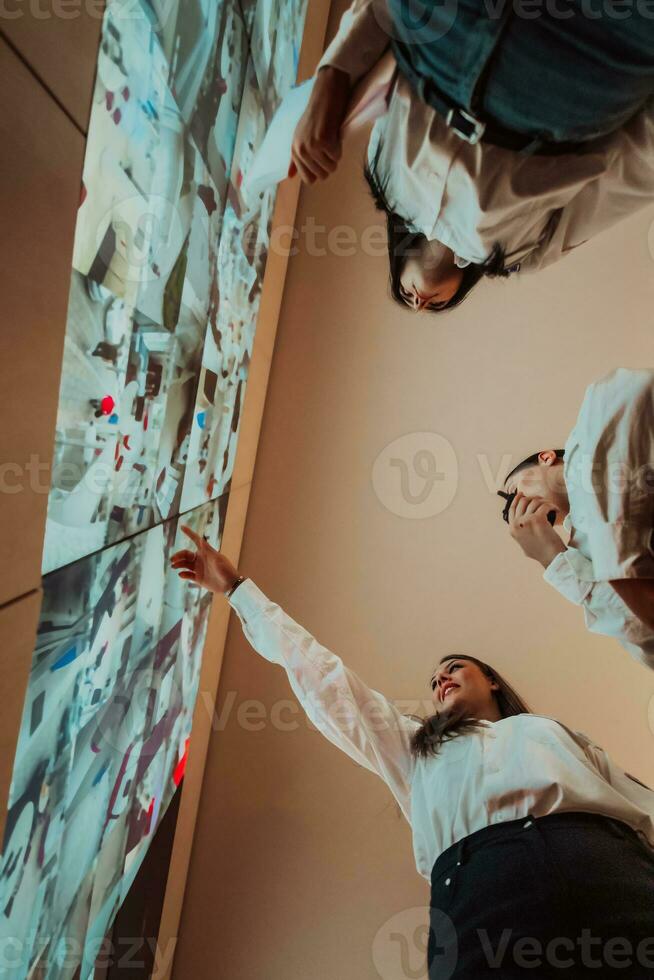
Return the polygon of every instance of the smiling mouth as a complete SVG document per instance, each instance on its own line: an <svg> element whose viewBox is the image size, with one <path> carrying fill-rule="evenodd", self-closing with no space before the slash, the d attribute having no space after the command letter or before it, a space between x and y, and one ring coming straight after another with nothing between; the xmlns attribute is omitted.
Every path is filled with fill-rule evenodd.
<svg viewBox="0 0 654 980"><path fill-rule="evenodd" d="M441 700L444 701L451 691L459 688L459 685L453 684L448 684L444 690L441 696Z"/></svg>

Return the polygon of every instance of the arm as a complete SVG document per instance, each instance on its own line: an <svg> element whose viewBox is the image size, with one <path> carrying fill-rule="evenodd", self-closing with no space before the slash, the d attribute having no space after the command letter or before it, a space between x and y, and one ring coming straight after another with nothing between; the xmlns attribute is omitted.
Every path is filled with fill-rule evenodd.
<svg viewBox="0 0 654 980"><path fill-rule="evenodd" d="M592 563L575 548L568 548L553 559L544 572L543 579L571 602L583 608L586 625L589 631L616 638L637 661L650 668L654 668L654 660L651 639L642 628L639 621L635 621L629 613L634 611L625 605L614 583L592 581ZM628 580L621 580L618 584L622 585Z"/></svg>
<svg viewBox="0 0 654 980"><path fill-rule="evenodd" d="M266 659L283 667L293 690L309 718L322 734L359 764L380 776L390 788L406 818L410 821L410 800L413 757L410 748L410 737L418 724L406 717L380 693L367 687L355 673L347 668L339 657L318 643L313 637L272 602L248 579L238 585L228 598L242 623L245 634L254 649ZM239 576L230 561L185 525L181 528L196 546L196 551L182 550L172 556L171 563L184 579L215 592L225 593L233 587Z"/></svg>
<svg viewBox="0 0 654 980"><path fill-rule="evenodd" d="M389 45L390 21L385 0L355 0L343 15L337 33L327 48L318 64L318 71L325 66L336 68L348 75L351 86L371 69Z"/></svg>
<svg viewBox="0 0 654 980"><path fill-rule="evenodd" d="M644 108L623 127L603 141L602 149L589 151L591 157L603 152L607 160L601 174L592 177L562 209L559 221L549 241L538 251L530 265L534 268L542 269L556 261L572 250L654 201L654 99L650 99Z"/></svg>
<svg viewBox="0 0 654 980"><path fill-rule="evenodd" d="M355 84L375 66L389 45L389 36L383 26L387 19L385 0L356 0L343 16L337 33L318 64L315 82L308 105L296 128L293 141L289 178L298 174L303 182L309 184L325 179L336 170L342 151L342 128Z"/></svg>
<svg viewBox="0 0 654 980"><path fill-rule="evenodd" d="M546 519L552 504L539 498L527 498L519 492L512 503L509 513L510 534L528 557L538 561L545 568L544 579L570 601L583 607L586 626L591 632L615 637L634 658L650 668L654 667L652 638L647 636L641 624L649 625L645 616L653 614L654 580L621 580L617 582L597 581L592 562L573 547L567 547ZM628 592L644 616L639 616L636 608L622 600L622 591ZM637 585L645 583L646 588L639 590ZM635 622L630 612L637 617Z"/></svg>
<svg viewBox="0 0 654 980"><path fill-rule="evenodd" d="M367 687L357 674L345 666L340 658L323 646L262 593L251 580L246 580L233 594L229 601L239 616L245 635L254 649L266 659L284 667L292 689L310 720L324 736L357 763L380 776L389 787L400 805L405 816L410 820L410 790L412 767L410 736L416 726L380 693Z"/></svg>
<svg viewBox="0 0 654 980"><path fill-rule="evenodd" d="M568 732L583 751L586 757L596 771L621 795L642 809L645 814L654 815L654 791L638 779L627 773L615 763L604 749L594 743L583 733L571 730L564 726Z"/></svg>

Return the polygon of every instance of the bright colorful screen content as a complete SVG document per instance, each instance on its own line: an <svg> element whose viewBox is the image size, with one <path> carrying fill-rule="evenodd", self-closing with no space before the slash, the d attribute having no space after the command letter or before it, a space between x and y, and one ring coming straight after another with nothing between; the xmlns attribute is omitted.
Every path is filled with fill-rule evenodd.
<svg viewBox="0 0 654 980"><path fill-rule="evenodd" d="M43 604L14 765L0 874L0 932L5 980L93 978L96 956L185 770L210 596L188 586L168 568L169 555L187 541L178 530L179 517L220 546L265 267L275 189L244 198L241 185L273 113L295 81L307 0L109 0L103 24L76 231L43 562Z"/></svg>

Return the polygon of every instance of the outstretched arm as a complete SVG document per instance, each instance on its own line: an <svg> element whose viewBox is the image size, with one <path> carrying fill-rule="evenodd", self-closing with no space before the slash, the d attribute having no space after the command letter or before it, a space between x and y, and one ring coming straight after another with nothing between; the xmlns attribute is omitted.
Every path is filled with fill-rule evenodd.
<svg viewBox="0 0 654 980"><path fill-rule="evenodd" d="M229 600L241 620L246 637L257 652L266 659L283 667L294 692L311 721L322 734L359 764L380 776L390 788L406 818L410 820L410 789L413 766L410 738L417 725L381 694L370 688L333 653L323 646L279 607L268 599L249 578L234 590ZM188 528L183 528L196 545L195 551L180 551L171 558L172 564L184 578L217 592L227 592L238 579L236 570L226 558Z"/></svg>

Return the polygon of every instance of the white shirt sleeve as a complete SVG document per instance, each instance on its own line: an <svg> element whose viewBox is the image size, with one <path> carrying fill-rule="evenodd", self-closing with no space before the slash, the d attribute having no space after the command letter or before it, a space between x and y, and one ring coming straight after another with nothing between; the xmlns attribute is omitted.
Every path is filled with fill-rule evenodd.
<svg viewBox="0 0 654 980"><path fill-rule="evenodd" d="M633 803L646 813L654 814L654 791L626 772L614 762L605 750L594 743L583 733L575 731L570 732L583 750L586 756L593 766L609 785L619 792L626 799Z"/></svg>
<svg viewBox="0 0 654 980"><path fill-rule="evenodd" d="M389 29L390 21L385 0L355 0L342 17L338 31L320 60L317 70L327 65L340 69L350 76L351 83L356 82L377 62L389 44Z"/></svg>
<svg viewBox="0 0 654 980"><path fill-rule="evenodd" d="M572 544L579 546L592 562L582 577L601 582L631 578L654 578L654 370L618 368L588 387L570 442L570 451L564 472L570 498L570 511L574 528ZM650 164L654 170L654 146Z"/></svg>
<svg viewBox="0 0 654 980"><path fill-rule="evenodd" d="M285 668L292 689L310 720L322 734L357 763L378 775L386 782L409 822L411 785L414 764L410 746L410 737L419 724L405 715L380 693L367 687L357 675L345 666L340 658L323 646L276 604L269 600L249 578L236 589L229 601L241 620L245 636L260 656Z"/></svg>
<svg viewBox="0 0 654 980"><path fill-rule="evenodd" d="M583 608L586 626L589 631L617 639L627 651L639 662L650 668L654 668L654 649L650 632L631 612L618 594L608 582L591 581L592 563L575 548L570 547L564 552L560 552L545 570L542 578L567 599Z"/></svg>
<svg viewBox="0 0 654 980"><path fill-rule="evenodd" d="M563 207L554 233L546 244L534 254L530 267L541 269L553 263L570 251L654 201L654 97L642 110L622 128L606 139L606 164L601 174L590 179Z"/></svg>
<svg viewBox="0 0 654 980"><path fill-rule="evenodd" d="M543 578L567 599L578 605L585 605L589 602L593 589L593 581L585 579L584 572L592 568L592 563L575 548L569 547L564 551L558 553L544 571Z"/></svg>

